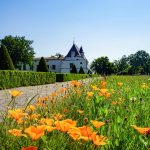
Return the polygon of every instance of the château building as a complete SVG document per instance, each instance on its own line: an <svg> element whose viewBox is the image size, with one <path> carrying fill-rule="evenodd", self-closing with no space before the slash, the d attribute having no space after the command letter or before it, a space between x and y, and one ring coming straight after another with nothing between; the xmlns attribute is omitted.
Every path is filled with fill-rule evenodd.
<svg viewBox="0 0 150 150"><path fill-rule="evenodd" d="M81 66L86 74L87 72L88 74L89 67L89 63L85 56L82 46L79 48L74 42L73 44L67 55L64 57L60 56L59 58L59 56L57 57L53 56L49 57L44 57L45 60L47 64L48 68L50 72L63 73L70 73L70 69L71 70L73 65L75 65L77 69L77 71L79 71ZM33 61L33 65L32 70L27 64L26 69L26 70L30 70L37 71L37 67L41 58L34 58Z"/></svg>

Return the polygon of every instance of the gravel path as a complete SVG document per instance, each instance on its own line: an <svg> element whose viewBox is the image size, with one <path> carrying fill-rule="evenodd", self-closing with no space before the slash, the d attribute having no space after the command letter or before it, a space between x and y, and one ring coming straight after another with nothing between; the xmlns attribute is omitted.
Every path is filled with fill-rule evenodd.
<svg viewBox="0 0 150 150"><path fill-rule="evenodd" d="M25 105L27 101L27 100L31 98L37 94L41 97L44 96L48 95L52 92L54 92L61 88L61 87L65 87L69 86L69 82L59 82L61 83L57 83L44 85L35 86L21 87L10 89L4 90L0 90L0 111L2 112L6 110L6 107L8 103L9 103L11 99L11 94L10 96L9 91L14 90L14 89L22 92L24 93L20 96L16 98L16 103L17 107L21 107ZM80 81L84 83L85 84L89 83L93 80L92 78L88 78L90 79L85 79Z"/></svg>

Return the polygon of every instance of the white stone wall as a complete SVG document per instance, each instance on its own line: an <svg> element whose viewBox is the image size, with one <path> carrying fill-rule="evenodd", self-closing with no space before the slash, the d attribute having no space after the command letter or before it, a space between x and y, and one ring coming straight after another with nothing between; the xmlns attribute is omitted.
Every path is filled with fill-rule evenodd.
<svg viewBox="0 0 150 150"><path fill-rule="evenodd" d="M74 57L76 58L69 59L71 58L67 58L62 62L61 67L61 72L64 73L70 73L71 68L70 67L70 63L74 64L76 67L78 72L79 71L81 66L86 74L88 71L87 65L88 65L86 60L80 57L81 58Z"/></svg>

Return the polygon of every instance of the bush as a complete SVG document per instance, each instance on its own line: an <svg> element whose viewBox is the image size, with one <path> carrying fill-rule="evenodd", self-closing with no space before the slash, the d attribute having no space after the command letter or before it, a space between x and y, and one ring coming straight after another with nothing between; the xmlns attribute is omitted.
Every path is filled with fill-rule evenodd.
<svg viewBox="0 0 150 150"><path fill-rule="evenodd" d="M14 70L15 69L13 63L9 54L5 45L1 45L0 50L0 70Z"/></svg>
<svg viewBox="0 0 150 150"><path fill-rule="evenodd" d="M74 80L79 80L88 78L92 77L96 77L99 75L95 74L89 74L91 75L87 74L77 74L69 73L71 74L67 73L66 74L64 73L65 74L61 73L57 73L56 76L56 82L62 82Z"/></svg>
<svg viewBox="0 0 150 150"><path fill-rule="evenodd" d="M27 86L40 85L52 83L56 82L56 74L54 73L46 72L48 73L44 72L37 72L21 71L16 71L4 70L0 70L0 89L5 89L10 88L23 86Z"/></svg>
<svg viewBox="0 0 150 150"><path fill-rule="evenodd" d="M84 71L82 67L80 67L79 74L84 74Z"/></svg>
<svg viewBox="0 0 150 150"><path fill-rule="evenodd" d="M39 66L38 64L37 71L40 72L48 72L48 68L45 60L44 57L41 57L40 61L39 62Z"/></svg>

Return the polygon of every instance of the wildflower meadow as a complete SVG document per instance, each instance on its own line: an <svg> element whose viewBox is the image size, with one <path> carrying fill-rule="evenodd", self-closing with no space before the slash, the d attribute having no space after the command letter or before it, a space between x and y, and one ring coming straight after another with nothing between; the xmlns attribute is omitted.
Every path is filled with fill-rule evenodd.
<svg viewBox="0 0 150 150"><path fill-rule="evenodd" d="M43 97L39 97L35 95L27 101L25 106L22 108L18 108L14 103L19 100L19 96L25 93L21 91L15 90L10 91L12 98L7 106L6 112L1 112L2 118L0 125L0 150L97 150L149 150L150 146L150 76L112 76L104 78L94 78L91 80L86 81L84 80L68 82L68 86L59 88L56 92L49 93Z"/></svg>

